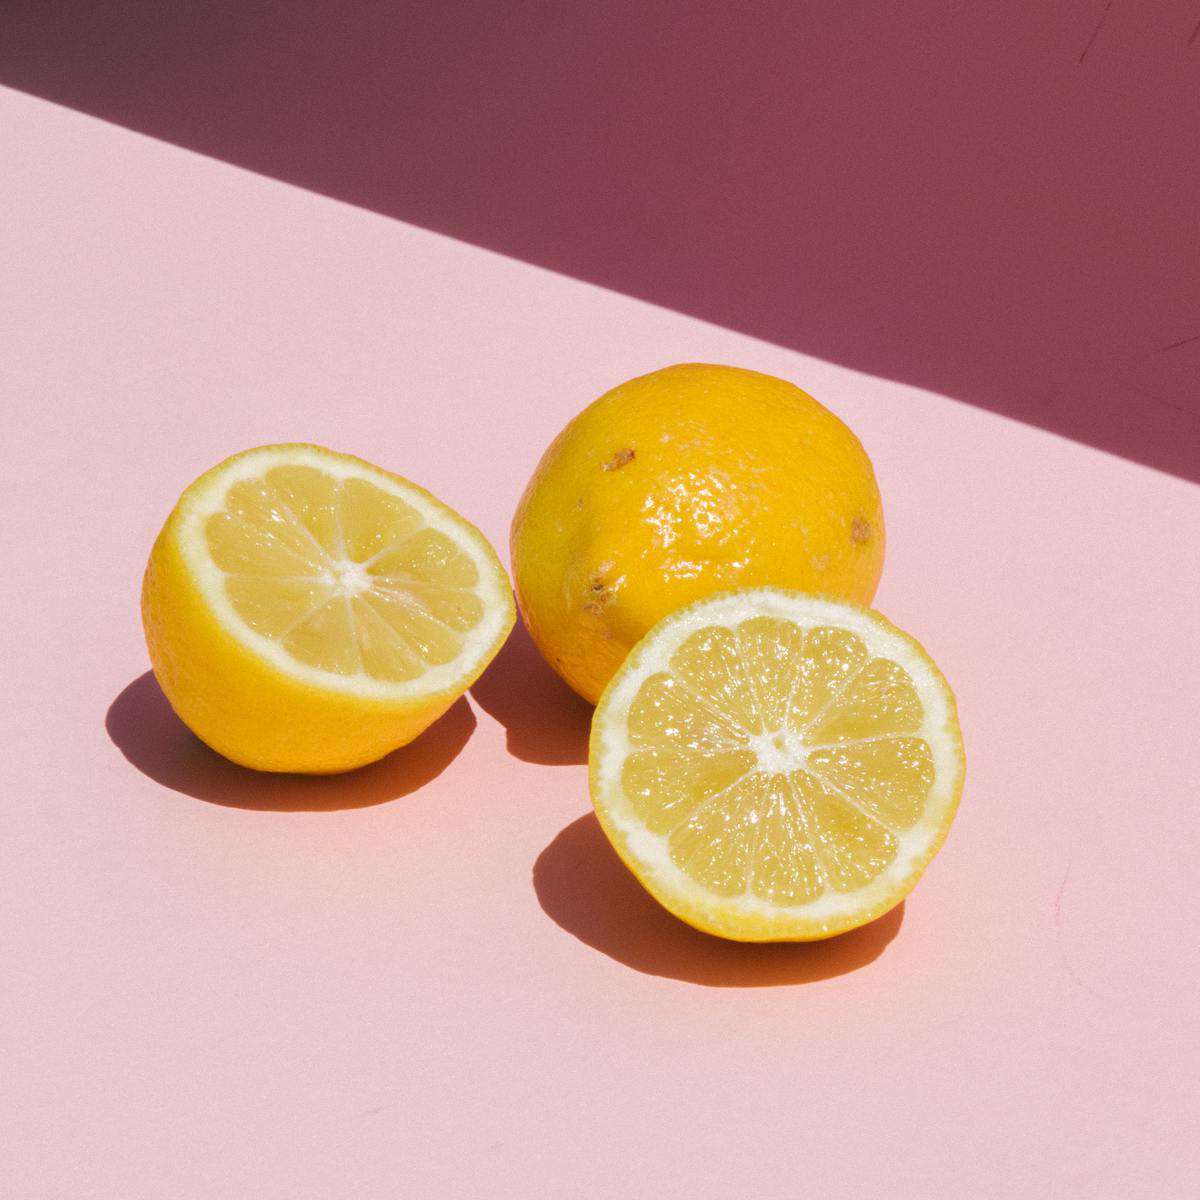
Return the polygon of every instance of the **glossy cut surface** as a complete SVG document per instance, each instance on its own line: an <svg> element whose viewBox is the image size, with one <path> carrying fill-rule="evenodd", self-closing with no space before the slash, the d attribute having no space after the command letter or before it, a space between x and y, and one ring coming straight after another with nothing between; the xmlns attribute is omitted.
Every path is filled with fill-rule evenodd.
<svg viewBox="0 0 1200 1200"><path fill-rule="evenodd" d="M707 931L742 940L812 939L837 933L869 921L904 898L944 839L956 810L963 777L963 755L953 696L946 682L920 646L869 609L780 589L758 589L720 594L667 617L637 646L601 700L594 723L591 758L593 797L602 823L621 856L652 894L679 917Z"/></svg>

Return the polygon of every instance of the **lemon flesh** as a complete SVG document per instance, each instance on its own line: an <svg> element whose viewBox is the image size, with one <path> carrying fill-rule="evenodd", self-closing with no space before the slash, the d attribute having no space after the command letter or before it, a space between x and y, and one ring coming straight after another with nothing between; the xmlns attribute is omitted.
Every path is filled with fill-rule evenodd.
<svg viewBox="0 0 1200 1200"><path fill-rule="evenodd" d="M943 842L959 801L965 764L953 695L934 663L916 642L869 608L780 589L768 588L726 593L698 602L666 618L634 649L601 698L593 724L590 759L591 793L601 824L617 851L647 889L671 912L700 929L739 941L808 940L834 935L874 919L903 899Z"/></svg>
<svg viewBox="0 0 1200 1200"><path fill-rule="evenodd" d="M143 587L143 616L152 663L164 691L181 718L208 744L231 759L260 769L312 772L340 771L375 760L416 736L446 710L486 666L511 628L515 615L508 579L492 548L474 527L418 486L358 459L309 445L266 446L234 457L205 474L185 491L154 546Z"/></svg>

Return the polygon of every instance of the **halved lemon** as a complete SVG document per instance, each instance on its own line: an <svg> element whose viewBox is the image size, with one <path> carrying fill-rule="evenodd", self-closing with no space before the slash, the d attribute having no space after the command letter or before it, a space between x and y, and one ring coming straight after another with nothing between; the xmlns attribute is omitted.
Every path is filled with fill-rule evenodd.
<svg viewBox="0 0 1200 1200"><path fill-rule="evenodd" d="M767 588L724 593L692 604L663 619L637 644L603 694L593 720L589 781L598 818L617 852L651 894L679 918L707 932L743 941L814 940L862 925L900 903L944 841L958 804L964 773L964 758L953 693L921 645L869 608L787 590Z"/></svg>
<svg viewBox="0 0 1200 1200"><path fill-rule="evenodd" d="M289 444L254 448L213 467L185 490L154 545L143 584L143 619L153 669L174 710L203 741L235 762L259 769L313 773L340 772L375 760L418 736L467 689L499 649L516 619L509 579L492 548L476 528L420 487L357 458L310 445Z"/></svg>

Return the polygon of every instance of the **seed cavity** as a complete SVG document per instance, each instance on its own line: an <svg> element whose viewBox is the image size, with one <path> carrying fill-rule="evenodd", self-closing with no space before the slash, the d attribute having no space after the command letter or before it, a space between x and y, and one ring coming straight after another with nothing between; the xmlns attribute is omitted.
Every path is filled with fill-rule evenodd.
<svg viewBox="0 0 1200 1200"><path fill-rule="evenodd" d="M330 568L322 574L322 580L334 587L336 596L353 597L370 590L373 582L367 570L358 563L348 560L339 560L331 563Z"/></svg>
<svg viewBox="0 0 1200 1200"><path fill-rule="evenodd" d="M791 729L781 729L750 736L749 748L756 756L758 770L768 774L789 774L804 767L807 756L806 748L798 736Z"/></svg>

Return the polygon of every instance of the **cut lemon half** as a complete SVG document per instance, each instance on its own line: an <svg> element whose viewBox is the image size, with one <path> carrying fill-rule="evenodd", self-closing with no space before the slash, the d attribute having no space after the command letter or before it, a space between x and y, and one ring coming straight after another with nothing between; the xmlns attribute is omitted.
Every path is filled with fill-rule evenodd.
<svg viewBox="0 0 1200 1200"><path fill-rule="evenodd" d="M812 940L837 934L874 919L904 899L945 838L960 798L965 761L953 694L922 646L871 609L782 589L767 588L724 593L687 606L659 622L632 651L599 700L590 740L590 785L599 821L620 856L652 895L683 921L712 934L743 941Z"/></svg>
<svg viewBox="0 0 1200 1200"><path fill-rule="evenodd" d="M516 620L509 578L483 534L424 489L359 459L315 446L291 444L251 449L218 465L187 487L154 545L143 584L143 619L154 672L175 711L202 740L237 763L264 770L327 773L363 766L411 740L447 710L493 658Z"/></svg>

